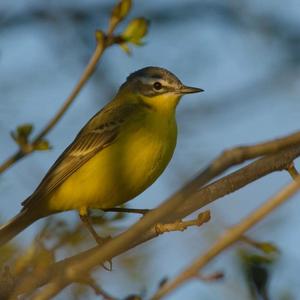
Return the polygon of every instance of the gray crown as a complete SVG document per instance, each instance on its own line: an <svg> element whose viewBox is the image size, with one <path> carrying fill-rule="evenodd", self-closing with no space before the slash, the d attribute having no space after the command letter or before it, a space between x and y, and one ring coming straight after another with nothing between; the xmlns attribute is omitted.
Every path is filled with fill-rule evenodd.
<svg viewBox="0 0 300 300"><path fill-rule="evenodd" d="M130 81L139 77L149 78L158 79L163 79L172 85L176 85L180 86L182 85L181 81L177 78L178 77L166 69L158 67L149 66L132 73L127 77L127 81Z"/></svg>

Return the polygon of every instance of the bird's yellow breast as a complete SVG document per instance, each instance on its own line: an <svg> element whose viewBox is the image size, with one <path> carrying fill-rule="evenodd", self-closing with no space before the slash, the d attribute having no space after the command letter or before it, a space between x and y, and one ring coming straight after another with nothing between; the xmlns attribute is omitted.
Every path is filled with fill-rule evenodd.
<svg viewBox="0 0 300 300"><path fill-rule="evenodd" d="M53 194L49 200L48 203L50 209L59 211L73 209L98 208L103 209L110 208L128 201L143 191L155 181L163 171L169 162L173 154L176 143L177 131L175 118L174 114L161 115L154 111L148 113L140 119L138 123L134 120L125 124L115 142L98 153L77 171L68 178Z"/></svg>

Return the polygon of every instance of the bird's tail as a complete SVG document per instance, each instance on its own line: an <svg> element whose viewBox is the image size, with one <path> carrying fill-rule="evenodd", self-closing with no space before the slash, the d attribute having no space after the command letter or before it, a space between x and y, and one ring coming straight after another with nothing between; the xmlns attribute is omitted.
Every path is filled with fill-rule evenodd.
<svg viewBox="0 0 300 300"><path fill-rule="evenodd" d="M23 208L18 214L7 223L1 226L0 229L0 247L9 241L39 218L33 214L32 215L32 211L26 208Z"/></svg>

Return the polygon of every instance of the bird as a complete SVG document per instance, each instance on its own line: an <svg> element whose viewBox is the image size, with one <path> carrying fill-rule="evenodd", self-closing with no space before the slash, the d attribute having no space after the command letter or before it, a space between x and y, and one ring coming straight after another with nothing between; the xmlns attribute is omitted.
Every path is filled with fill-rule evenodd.
<svg viewBox="0 0 300 300"><path fill-rule="evenodd" d="M129 75L112 100L91 118L79 132L73 141L57 159L31 195L23 203L20 212L8 222L0 227L0 246L5 244L37 220L53 214L71 210L76 210L84 223L97 242L101 242L90 221L89 214L91 209L106 210L120 205L134 198L150 186L162 174L172 157L175 149L177 137L176 108L182 96L188 94L202 92L203 89L184 85L177 77L167 69L149 66L136 71Z"/></svg>

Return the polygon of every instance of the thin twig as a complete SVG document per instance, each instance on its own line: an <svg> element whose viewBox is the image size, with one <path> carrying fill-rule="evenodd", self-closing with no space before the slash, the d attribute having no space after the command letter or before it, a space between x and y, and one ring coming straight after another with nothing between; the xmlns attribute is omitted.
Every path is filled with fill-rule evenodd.
<svg viewBox="0 0 300 300"><path fill-rule="evenodd" d="M294 162L292 162L287 168L287 170L292 178L295 179L296 179L299 174L296 168L295 167Z"/></svg>
<svg viewBox="0 0 300 300"><path fill-rule="evenodd" d="M87 275L79 280L78 281L79 284L83 284L88 286L93 289L96 295L102 296L103 300L117 300L116 298L110 295L100 287L97 283L91 276Z"/></svg>
<svg viewBox="0 0 300 300"><path fill-rule="evenodd" d="M265 155L274 154L291 146L300 144L300 133L299 131L285 137L272 140L254 145L244 146L240 146L223 151L210 165L184 187L185 191L189 190L193 190L194 187L198 188L202 186L231 167L242 163L248 160L260 157Z"/></svg>
<svg viewBox="0 0 300 300"><path fill-rule="evenodd" d="M54 127L64 114L93 73L102 55L107 48L114 44L121 44L125 42L123 35L113 36L113 33L119 24L128 14L131 8L131 0L121 0L114 8L110 19L107 34L105 34L101 31L96 31L96 35L97 45L93 54L92 55L88 64L84 70L79 80L66 100L54 116L37 135L31 142L26 145L21 145L19 150L0 165L0 174L15 163L17 161L35 151L35 147L50 130ZM146 27L143 34L140 38L147 32L147 27Z"/></svg>
<svg viewBox="0 0 300 300"><path fill-rule="evenodd" d="M187 229L188 227L193 226L198 226L198 227L209 221L211 217L210 215L210 211L209 210L198 214L197 218L193 220L184 221L180 220L176 220L175 222L171 223L159 223L155 225L155 231L156 231L158 235L162 234L166 232L177 231L183 231Z"/></svg>
<svg viewBox="0 0 300 300"><path fill-rule="evenodd" d="M224 278L224 273L222 272L215 272L215 273L207 275L199 274L195 275L194 278L196 279L200 279L201 281L210 282L222 279Z"/></svg>
<svg viewBox="0 0 300 300"><path fill-rule="evenodd" d="M162 298L177 288L185 282L193 277L215 257L234 243L248 230L269 214L280 205L286 201L298 191L300 187L300 177L297 177L294 181L284 188L277 194L266 202L235 226L229 229L202 255L197 259L181 273L171 281L168 282L157 291L151 300L157 300Z"/></svg>
<svg viewBox="0 0 300 300"><path fill-rule="evenodd" d="M234 172L200 189L195 191L193 194L188 196L184 204L177 207L177 215L181 216L185 216L224 196L236 191L252 182L261 178L273 172L285 170L300 154L300 145L296 145L286 149L284 149L275 154L265 156Z"/></svg>
<svg viewBox="0 0 300 300"><path fill-rule="evenodd" d="M68 97L59 109L54 116L45 126L34 138L31 143L32 147L28 147L27 151L20 149L14 154L6 160L0 165L0 174L3 172L19 160L33 152L35 148L34 146L55 126L62 117L73 102L93 73L97 65L105 50L115 42L118 40L112 37L112 31L110 31L104 43L98 43L92 55L88 64L84 70L79 80Z"/></svg>
<svg viewBox="0 0 300 300"><path fill-rule="evenodd" d="M89 62L82 74L78 82L74 88L69 96L55 115L34 139L32 143L34 144L42 138L53 128L73 102L85 84L91 76L93 73L95 69L98 62L103 54L104 50L105 50L106 46L105 44L97 43L94 53L93 53Z"/></svg>

